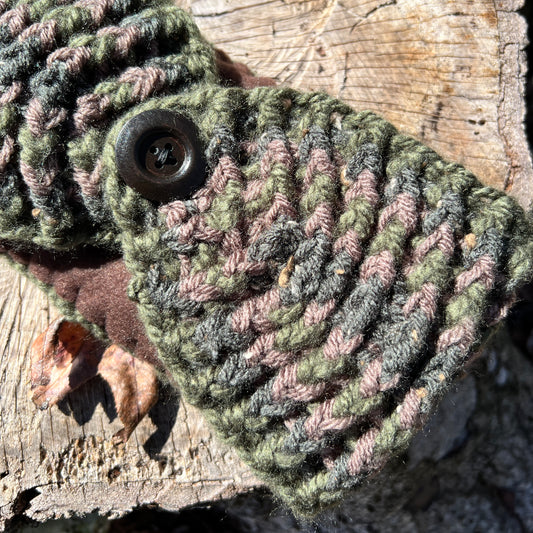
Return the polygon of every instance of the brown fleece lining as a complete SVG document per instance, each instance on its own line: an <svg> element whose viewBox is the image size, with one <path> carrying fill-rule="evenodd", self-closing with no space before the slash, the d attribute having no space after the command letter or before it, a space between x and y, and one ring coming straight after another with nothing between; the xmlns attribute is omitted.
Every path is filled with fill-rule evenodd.
<svg viewBox="0 0 533 533"><path fill-rule="evenodd" d="M249 89L265 86L273 86L277 83L271 78L255 76L246 65L232 61L226 53L221 50L216 49L215 51L216 65L220 76L227 84L242 87L240 88Z"/></svg>
<svg viewBox="0 0 533 533"><path fill-rule="evenodd" d="M53 287L57 294L66 301L73 304L86 320L95 324L105 331L112 343L118 344L138 357L153 364L159 365L155 349L145 335L143 325L138 315L136 304L127 297L127 289L130 277L122 259L109 260L104 258L95 250L85 251L75 256L68 254L55 254L45 251L28 253L11 251L7 253L14 261L26 265L29 272L42 282Z"/></svg>
<svg viewBox="0 0 533 533"><path fill-rule="evenodd" d="M112 343L117 344L136 356L161 368L155 348L146 337L144 327L138 315L137 306L126 296L130 275L121 258L108 259L95 249L70 254L64 253L60 254L39 250L35 252L19 252L9 249L9 244L1 243L0 252L6 252L15 261L27 266L30 273L42 282L53 287L59 296L68 302L74 304L79 313L88 321L95 324L105 331ZM248 89L254 87L275 85L275 81L269 78L255 77L245 65L233 62L222 50L216 50L217 68L222 79L228 84Z"/></svg>

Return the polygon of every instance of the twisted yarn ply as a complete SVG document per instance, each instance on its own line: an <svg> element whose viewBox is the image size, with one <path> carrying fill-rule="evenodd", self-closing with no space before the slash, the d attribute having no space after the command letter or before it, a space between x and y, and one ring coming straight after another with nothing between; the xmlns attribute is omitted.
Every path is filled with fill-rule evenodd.
<svg viewBox="0 0 533 533"><path fill-rule="evenodd" d="M188 402L200 407L220 436L231 445L280 498L298 514L311 516L336 502L389 459L404 450L491 325L505 316L518 287L533 276L533 226L515 200L482 184L464 167L446 160L369 111L358 112L324 93L303 93L287 88L263 87L247 90L221 81L211 46L204 41L189 15L167 2L134 0L18 1L0 2L0 238L5 252L90 252L103 258L120 256L131 275L128 296L135 302L146 333L164 366L171 372ZM117 167L115 149L120 130L136 115L154 109L178 112L195 123L208 167L204 185L188 198L151 202L125 183ZM76 307L76 296L68 297L40 280L70 319L85 323L99 338L109 338L104 326Z"/></svg>

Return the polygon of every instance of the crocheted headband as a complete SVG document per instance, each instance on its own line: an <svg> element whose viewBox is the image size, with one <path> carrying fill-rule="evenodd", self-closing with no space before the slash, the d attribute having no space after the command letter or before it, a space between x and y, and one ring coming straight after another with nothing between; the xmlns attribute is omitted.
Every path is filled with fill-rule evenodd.
<svg viewBox="0 0 533 533"><path fill-rule="evenodd" d="M369 111L357 112L330 96L274 87L234 88L221 78L214 53L185 12L164 2L145 3L140 0L2 1L0 23L0 173L0 234L4 251L53 297L70 319L84 323L93 333L145 358L157 357L173 375L186 399L199 407L218 432L296 513L313 516L405 448L491 324L503 317L519 285L531 277L533 266L533 228L519 206L504 194L482 185L462 166L448 162ZM101 283L114 295L128 284L128 295L138 308L129 330L116 316L129 310L127 300L100 302L87 295ZM225 62L234 82L245 72Z"/></svg>

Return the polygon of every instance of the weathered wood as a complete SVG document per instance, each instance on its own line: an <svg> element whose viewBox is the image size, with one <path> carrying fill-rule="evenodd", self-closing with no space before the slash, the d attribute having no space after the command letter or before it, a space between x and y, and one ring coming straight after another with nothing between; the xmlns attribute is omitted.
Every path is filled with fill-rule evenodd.
<svg viewBox="0 0 533 533"><path fill-rule="evenodd" d="M526 207L533 197L533 171L523 129L526 26L516 11L524 3L517 0L386 0L269 0L182 0L177 3L191 10L207 38L259 74L276 78L281 83L308 90L324 90L359 108L371 108L450 159L461 161L485 182L510 191ZM141 504L154 503L165 509L178 509L191 503L214 500L247 490L258 483L233 452L216 440L195 409L179 402L171 394L153 410L151 419L144 420L125 446L112 446L111 437L120 426L103 382L88 385L71 395L60 407L38 412L29 398L29 348L33 340L58 313L43 294L1 262L0 275L0 522L18 513L39 520L93 511L117 516Z"/></svg>
<svg viewBox="0 0 533 533"><path fill-rule="evenodd" d="M524 2L520 0L480 1L430 0L270 0L205 1L184 0L179 3L190 9L204 35L236 60L246 63L256 73L274 78L280 83L307 90L323 90L350 103L355 109L370 109L382 115L403 131L429 145L443 156L462 163L487 184L508 190L525 206L533 196L533 174L529 152L523 129L526 22L516 11Z"/></svg>
<svg viewBox="0 0 533 533"><path fill-rule="evenodd" d="M9 518L14 506L33 496L27 515L38 521L98 509L102 513L121 513L143 503L157 503L166 509L177 509L195 502L228 497L253 485L255 481L233 452L215 440L196 409L181 402L175 392L164 391L162 400L141 423L126 445L115 446L110 442L113 435L120 427L110 395L103 382L93 381L74 392L60 406L44 411L37 410L29 396L29 350L32 340L58 315L43 293L22 276L14 274L3 260L0 264L0 354L1 397L0 405L0 517Z"/></svg>

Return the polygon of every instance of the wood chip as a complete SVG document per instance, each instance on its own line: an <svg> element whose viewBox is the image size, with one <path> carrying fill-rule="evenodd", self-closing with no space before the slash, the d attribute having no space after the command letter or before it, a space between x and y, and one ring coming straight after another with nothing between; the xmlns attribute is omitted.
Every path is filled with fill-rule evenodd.
<svg viewBox="0 0 533 533"><path fill-rule="evenodd" d="M291 275L294 269L294 256L291 256L288 261L286 265L281 272L278 279L278 285L283 288L287 287L289 283Z"/></svg>

